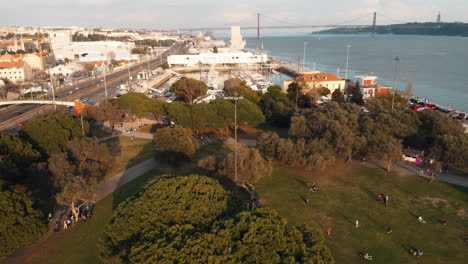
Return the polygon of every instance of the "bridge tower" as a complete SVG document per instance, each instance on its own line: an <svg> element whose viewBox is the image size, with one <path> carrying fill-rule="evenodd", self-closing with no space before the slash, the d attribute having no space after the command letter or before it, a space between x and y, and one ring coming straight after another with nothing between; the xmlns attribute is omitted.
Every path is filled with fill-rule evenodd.
<svg viewBox="0 0 468 264"><path fill-rule="evenodd" d="M257 37L260 38L260 13L258 13L257 20Z"/></svg>
<svg viewBox="0 0 468 264"><path fill-rule="evenodd" d="M373 19L373 25L372 36L375 36L376 34L376 22L377 14L378 13L374 12Z"/></svg>
<svg viewBox="0 0 468 264"><path fill-rule="evenodd" d="M437 17L437 23L441 23L441 15L440 10Z"/></svg>

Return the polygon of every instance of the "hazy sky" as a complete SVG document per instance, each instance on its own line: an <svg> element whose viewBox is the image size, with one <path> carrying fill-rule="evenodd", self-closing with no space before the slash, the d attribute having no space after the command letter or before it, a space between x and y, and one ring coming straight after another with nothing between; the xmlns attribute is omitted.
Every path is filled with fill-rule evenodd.
<svg viewBox="0 0 468 264"><path fill-rule="evenodd" d="M362 17L353 23L357 24L371 24L371 12L378 11L378 23L383 24L395 23L399 21L409 22L418 21L435 21L438 11L442 11L442 21L468 21L468 0L328 0L324 1L304 0L238 0L234 1L220 0L198 0L194 1L182 0L32 0L0 0L0 25L68 26L144 28L156 29L161 28L206 27L223 26L234 24L243 26L250 25L256 25L256 14L261 13L265 15L262 19L263 25L275 25L284 24L277 21L286 21L291 24L316 24L339 23Z"/></svg>

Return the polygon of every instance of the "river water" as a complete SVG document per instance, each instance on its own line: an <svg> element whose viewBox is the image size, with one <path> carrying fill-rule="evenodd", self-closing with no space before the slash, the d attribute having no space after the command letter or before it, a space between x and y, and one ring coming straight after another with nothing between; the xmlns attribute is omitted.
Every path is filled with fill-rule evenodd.
<svg viewBox="0 0 468 264"><path fill-rule="evenodd" d="M264 52L271 56L291 62L296 62L298 57L303 57L304 47L306 41L306 66L310 68L314 67L319 71L337 74L337 68L340 67L340 76L345 77L346 55L346 45L350 44L348 77L373 74L379 77L380 83L392 86L394 81L395 67L394 59L397 55L400 59L397 69L397 89L405 91L408 81L413 80L414 95L445 106L452 106L458 110L468 112L468 38L458 37L418 36L407 36L385 35L373 37L366 35L312 35L283 36L271 36L263 37L259 40L255 38L246 38L247 42L246 49L255 50L258 42L260 47L263 41Z"/></svg>

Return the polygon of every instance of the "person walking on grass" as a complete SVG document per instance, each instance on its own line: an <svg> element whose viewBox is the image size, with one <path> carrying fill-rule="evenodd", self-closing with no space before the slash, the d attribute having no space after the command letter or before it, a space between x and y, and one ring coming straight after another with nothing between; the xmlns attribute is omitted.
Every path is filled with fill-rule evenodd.
<svg viewBox="0 0 468 264"><path fill-rule="evenodd" d="M327 234L328 236L332 234L331 233L332 230L330 226L327 230Z"/></svg>
<svg viewBox="0 0 468 264"><path fill-rule="evenodd" d="M387 234L393 233L392 232L392 226L390 223L387 228Z"/></svg>
<svg viewBox="0 0 468 264"><path fill-rule="evenodd" d="M385 207L386 205L387 207L389 197L388 196L387 194L384 198Z"/></svg>
<svg viewBox="0 0 468 264"><path fill-rule="evenodd" d="M356 218L355 224L355 228L359 227L359 222Z"/></svg>

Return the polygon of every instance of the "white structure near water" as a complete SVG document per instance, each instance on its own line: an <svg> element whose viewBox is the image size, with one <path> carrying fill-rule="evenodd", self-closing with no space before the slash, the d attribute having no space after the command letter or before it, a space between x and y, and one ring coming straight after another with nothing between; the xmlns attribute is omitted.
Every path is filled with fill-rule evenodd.
<svg viewBox="0 0 468 264"><path fill-rule="evenodd" d="M267 54L254 54L250 52L230 52L228 53L202 53L195 55L172 55L168 57L168 62L169 66L196 66L200 64L205 65L214 65L212 64L221 65L246 64L266 63L268 59Z"/></svg>
<svg viewBox="0 0 468 264"><path fill-rule="evenodd" d="M242 37L241 33L240 32L240 27L238 26L231 26L231 38L230 47L231 51L237 51L241 50L245 47L246 43L246 42Z"/></svg>
<svg viewBox="0 0 468 264"><path fill-rule="evenodd" d="M50 40L51 47L55 55L56 59L66 59L84 62L92 62L112 59L119 60L131 60L138 59L137 57L131 54L131 50L135 48L135 44L131 42L107 41L99 41L77 42L72 42L72 36L70 31L51 31L53 32L48 32Z"/></svg>

